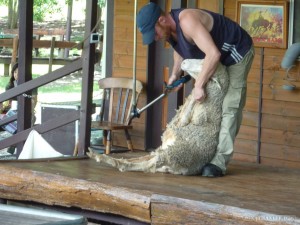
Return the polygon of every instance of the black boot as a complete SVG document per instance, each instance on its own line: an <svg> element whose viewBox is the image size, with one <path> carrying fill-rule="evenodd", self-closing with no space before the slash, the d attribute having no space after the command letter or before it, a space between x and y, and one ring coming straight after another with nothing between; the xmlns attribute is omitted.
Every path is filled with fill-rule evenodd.
<svg viewBox="0 0 300 225"><path fill-rule="evenodd" d="M223 172L222 172L221 168L220 168L217 166L213 164L209 163L208 163L202 167L201 172L202 176L213 178L216 177L221 177L223 176Z"/></svg>

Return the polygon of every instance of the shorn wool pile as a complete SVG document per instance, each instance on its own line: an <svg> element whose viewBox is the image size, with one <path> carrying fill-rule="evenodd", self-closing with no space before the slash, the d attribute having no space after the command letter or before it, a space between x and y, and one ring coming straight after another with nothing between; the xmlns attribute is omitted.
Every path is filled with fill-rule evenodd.
<svg viewBox="0 0 300 225"><path fill-rule="evenodd" d="M94 159L100 163L104 163L123 171L163 172L168 173L186 175L195 175L200 173L202 167L207 163L211 161L215 154L218 142L218 138L222 115L222 103L228 88L229 82L228 75L224 66L220 64L215 73L206 85L206 91L207 97L202 103L195 101L192 92L186 99L184 105L180 107L172 121L168 124L166 129L162 136L162 145L148 155L141 157L129 159L117 159L110 155L98 154L89 149L89 157ZM203 60L187 59L182 62L181 68L196 79L202 68Z"/></svg>

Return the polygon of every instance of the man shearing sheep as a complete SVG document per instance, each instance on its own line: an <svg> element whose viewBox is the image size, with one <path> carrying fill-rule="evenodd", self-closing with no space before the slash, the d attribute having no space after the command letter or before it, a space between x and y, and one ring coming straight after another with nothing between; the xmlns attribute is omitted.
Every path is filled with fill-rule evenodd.
<svg viewBox="0 0 300 225"><path fill-rule="evenodd" d="M229 88L223 102L222 111L222 119L216 155L211 162L202 167L201 172L202 176L209 177L219 177L225 175L227 166L233 154L234 141L238 133L242 119L242 111L245 105L246 98L247 78L254 56L254 51L252 39L246 31L233 21L221 15L207 10L197 9L173 9L168 13L164 12L157 4L151 2L142 7L137 16L137 26L143 36L143 43L148 45L154 41L165 40L171 44L174 50L174 64L168 84L172 84L176 80L177 80L182 72L181 67L181 62L185 59L204 59L203 67L196 81L193 95L195 100L202 102L206 99L205 86L208 81L215 71L219 62L225 66L229 75L230 83Z"/></svg>

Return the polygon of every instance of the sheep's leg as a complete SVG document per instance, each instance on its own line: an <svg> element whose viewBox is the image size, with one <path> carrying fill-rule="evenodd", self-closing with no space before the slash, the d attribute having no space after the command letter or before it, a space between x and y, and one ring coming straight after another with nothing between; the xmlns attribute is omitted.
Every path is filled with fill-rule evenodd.
<svg viewBox="0 0 300 225"><path fill-rule="evenodd" d="M172 120L170 124L167 125L169 125L177 127L184 126L188 124L191 119L191 111L195 103L195 100L192 98L194 97L190 95L185 101L185 102L180 108L177 112L175 116Z"/></svg>
<svg viewBox="0 0 300 225"><path fill-rule="evenodd" d="M107 155L103 154L98 154L93 151L89 148L89 152L87 154L89 157L95 159L97 162L104 163L120 170L121 171L136 171L151 172L155 172L156 163L156 159L155 155L149 155L141 157L138 157L130 159L117 159Z"/></svg>
<svg viewBox="0 0 300 225"><path fill-rule="evenodd" d="M183 170L178 169L174 170L172 167L168 166L161 166L163 167L156 168L156 172L167 173L169 173L177 175L187 175L187 169L181 169Z"/></svg>
<svg viewBox="0 0 300 225"><path fill-rule="evenodd" d="M148 159L144 161L129 162L127 159L126 161L126 159L119 164L120 166L118 167L120 171L135 171L150 172L155 173L156 171L156 166L157 160L155 156L153 154L150 158L149 156ZM141 158L143 158L142 156Z"/></svg>
<svg viewBox="0 0 300 225"><path fill-rule="evenodd" d="M118 160L108 156L104 154L100 154L96 153L90 148L88 148L89 152L87 152L87 155L91 158L96 160L97 162L102 163L102 162L107 164L113 167L114 167L118 168L119 164Z"/></svg>
<svg viewBox="0 0 300 225"><path fill-rule="evenodd" d="M187 104L187 107L185 108L183 108L182 113L181 112L179 119L180 117L178 125L179 127L188 125L190 123L192 116L194 106L196 102L196 100L192 97Z"/></svg>
<svg viewBox="0 0 300 225"><path fill-rule="evenodd" d="M153 155L148 155L144 156L138 157L126 159L128 162L142 162L147 161L153 158Z"/></svg>

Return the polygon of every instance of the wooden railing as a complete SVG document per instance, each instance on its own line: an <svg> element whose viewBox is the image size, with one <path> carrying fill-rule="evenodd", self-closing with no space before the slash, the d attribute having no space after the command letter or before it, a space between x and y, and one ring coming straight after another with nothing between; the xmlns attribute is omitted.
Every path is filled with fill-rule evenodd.
<svg viewBox="0 0 300 225"><path fill-rule="evenodd" d="M39 77L22 84L21 84L14 88L0 94L0 102L3 102L14 97L22 95L22 94L54 81L72 73L82 69L82 59L78 59L68 65L48 74ZM29 133L34 129L40 133L44 133L65 125L72 122L80 119L80 111L74 111L74 112L63 115L54 119L41 124L22 131L17 133L10 137L0 140L0 149L7 148L5 147L11 146L22 141L25 141ZM14 115L3 120L0 120L0 126L1 126L14 121L18 118Z"/></svg>

